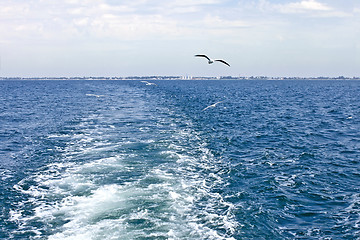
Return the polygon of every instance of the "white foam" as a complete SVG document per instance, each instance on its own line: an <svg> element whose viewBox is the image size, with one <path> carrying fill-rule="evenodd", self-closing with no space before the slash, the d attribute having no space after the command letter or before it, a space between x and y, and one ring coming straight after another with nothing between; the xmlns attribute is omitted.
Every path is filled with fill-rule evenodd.
<svg viewBox="0 0 360 240"><path fill-rule="evenodd" d="M180 196L178 193L171 191L169 193L170 197L174 200L178 199Z"/></svg>
<svg viewBox="0 0 360 240"><path fill-rule="evenodd" d="M11 171L6 169L0 169L0 172L1 180L4 181L12 177L13 177L13 175Z"/></svg>
<svg viewBox="0 0 360 240"><path fill-rule="evenodd" d="M280 186L284 187L288 187L295 186L296 182L295 180L297 177L298 176L294 174L290 176L286 174L282 173L282 174L275 177L276 182L278 182Z"/></svg>
<svg viewBox="0 0 360 240"><path fill-rule="evenodd" d="M34 205L32 216L25 216L21 206L11 212L13 220L25 225L35 219L44 222L44 226L55 226L54 232L48 239L131 239L148 237L174 239L234 239L230 237L238 226L233 215L235 206L225 200L221 194L212 191L216 188L223 187L226 183L220 160L215 158L205 146L199 142L200 136L187 128L177 129L177 123L170 123L173 135L159 143L156 139L136 137L127 141L113 143L109 138L113 137L106 131L112 131L116 127L110 122L106 122L106 127L95 124L95 115L83 120L74 132L57 136L68 139L68 145L63 148L62 161L50 164L29 179L25 180L14 186L15 189L30 196L28 203ZM141 142L145 146L158 144L165 151L159 152L161 163L148 164L149 159L144 159L145 151L141 153L131 150L127 151L128 145ZM156 124L169 125L168 119L160 120ZM108 182L104 180L111 174L118 176ZM25 187L27 181L36 183L28 188ZM126 179L127 173L134 173L134 177ZM141 129L146 133L151 127ZM165 129L160 134L169 134ZM43 238L39 230L37 236ZM191 122L183 121L190 126ZM121 155L117 150L122 149ZM132 162L139 164L134 166ZM61 220L63 224L57 224Z"/></svg>

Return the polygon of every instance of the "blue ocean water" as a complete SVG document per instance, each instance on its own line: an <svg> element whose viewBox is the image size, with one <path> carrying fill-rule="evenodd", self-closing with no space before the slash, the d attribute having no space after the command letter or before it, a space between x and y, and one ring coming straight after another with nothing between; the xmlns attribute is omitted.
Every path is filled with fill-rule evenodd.
<svg viewBox="0 0 360 240"><path fill-rule="evenodd" d="M360 81L153 81L157 85L147 85L140 81L69 81L0 81L0 239L360 239ZM214 107L204 108L218 102Z"/></svg>

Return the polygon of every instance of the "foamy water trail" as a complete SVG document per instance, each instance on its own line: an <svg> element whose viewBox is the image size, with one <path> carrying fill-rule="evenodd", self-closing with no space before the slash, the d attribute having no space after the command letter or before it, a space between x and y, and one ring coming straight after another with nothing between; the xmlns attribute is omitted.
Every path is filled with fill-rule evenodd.
<svg viewBox="0 0 360 240"><path fill-rule="evenodd" d="M152 239L230 239L237 226L233 216L234 206L230 203L225 201L222 195L214 190L226 185L225 175L227 170L218 159L214 157L202 142L200 134L193 130L190 122L164 108L154 111L139 99L126 108L89 115L80 119L68 126L61 132L50 135L48 140L54 142L54 148L58 154L56 160L14 186L15 190L28 197L11 211L12 220L18 224L18 229L12 236L26 232L32 232L33 238L62 239L138 239L146 237ZM61 142L61 146L56 145Z"/></svg>

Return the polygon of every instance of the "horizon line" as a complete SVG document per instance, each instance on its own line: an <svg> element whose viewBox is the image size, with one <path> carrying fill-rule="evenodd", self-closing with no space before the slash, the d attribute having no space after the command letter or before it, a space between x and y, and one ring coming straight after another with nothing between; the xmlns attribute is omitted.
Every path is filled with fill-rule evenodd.
<svg viewBox="0 0 360 240"><path fill-rule="evenodd" d="M27 80L25 79L33 80L38 79L49 80L53 79L54 80L58 80L62 79L64 80L68 79L69 80L73 79L92 80L112 80L110 79L117 80L135 80L139 79L166 80L203 80L207 79L232 80L256 79L261 80L272 79L276 80L297 79L339 79L337 80L346 79L360 79L360 76L352 76L352 77L340 75L335 77L325 76L311 76L307 77L291 76L263 76L265 75L259 76L230 76L232 75L224 76L202 76L180 75L145 75L139 76L133 75L135 76L40 76L29 76L25 77L17 76L7 76L1 77L0 75L0 80L13 79L20 79Z"/></svg>

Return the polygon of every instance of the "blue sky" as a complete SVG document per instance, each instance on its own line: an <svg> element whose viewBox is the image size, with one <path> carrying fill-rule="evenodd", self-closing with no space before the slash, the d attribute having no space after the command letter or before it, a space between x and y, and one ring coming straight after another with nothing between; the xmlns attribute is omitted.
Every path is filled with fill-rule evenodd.
<svg viewBox="0 0 360 240"><path fill-rule="evenodd" d="M43 0L0 0L0 76L121 76L144 75L237 76L298 76L302 77L315 76L360 76L360 1L350 0L219 0L62 0L47 1ZM206 54L214 58L223 58L231 64L230 68L219 63L208 65L204 59L195 58L193 54Z"/></svg>

